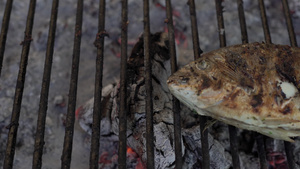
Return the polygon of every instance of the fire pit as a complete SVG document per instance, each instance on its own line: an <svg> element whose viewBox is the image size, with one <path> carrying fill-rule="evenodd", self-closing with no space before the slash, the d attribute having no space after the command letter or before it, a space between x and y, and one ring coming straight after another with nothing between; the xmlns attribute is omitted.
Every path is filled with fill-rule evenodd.
<svg viewBox="0 0 300 169"><path fill-rule="evenodd" d="M89 164L93 168L103 167L112 168L125 168L127 163L129 168L152 168L157 165L153 143L156 139L153 134L158 131L153 123L153 104L151 97L150 74L145 76L147 97L145 109L147 122L144 133L147 133L145 152L146 158L142 159L139 152L135 152L128 142L126 132L127 120L120 120L119 135L109 133L103 134L103 122L100 129L100 120L104 115L100 104L102 87L115 83L120 79L120 112L126 112L126 87L124 79L128 79L127 68L127 55L129 56L140 35L144 33L147 46L150 27L152 32L168 32L171 56L178 56L178 68L198 57L202 51L209 51L227 45L258 41L296 46L300 33L300 5L297 0L283 1L220 1L182 1L178 0L168 1L153 0L143 9L143 2L113 0L106 3L92 0L75 2L66 0L60 2L53 0L53 4L48 1L28 2L7 0L0 2L1 33L0 40L0 59L1 63L0 92L1 106L0 121L0 164L7 168L41 168L88 168ZM172 167L203 168L219 168L214 162L220 152L227 167L240 168L299 168L299 138L292 144L268 138L249 132L229 127L219 122L212 124L210 119L195 117L196 122L184 124L178 111L179 102L174 100L171 107L175 107L172 138L171 142L174 160ZM95 111L92 135L82 130L75 118L75 110L82 105L93 96L95 97L94 111ZM175 62L171 58L173 72L176 68ZM121 113L119 119L130 118ZM189 166L188 162L196 162L194 166ZM145 47L145 59L149 50ZM209 122L212 126L205 129ZM151 20L148 24L147 14ZM152 67L146 62L145 66Z"/></svg>

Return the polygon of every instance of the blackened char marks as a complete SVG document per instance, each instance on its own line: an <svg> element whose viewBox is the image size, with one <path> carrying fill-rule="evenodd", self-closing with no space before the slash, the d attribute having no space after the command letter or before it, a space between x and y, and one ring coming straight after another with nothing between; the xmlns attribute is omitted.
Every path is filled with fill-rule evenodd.
<svg viewBox="0 0 300 169"><path fill-rule="evenodd" d="M205 75L201 75L201 77L202 83L198 85L198 93L200 94L201 93L203 89L209 88L212 84L212 80L208 77Z"/></svg>
<svg viewBox="0 0 300 169"><path fill-rule="evenodd" d="M240 80L240 85L243 87L250 88L248 89L253 89L254 87L254 81L253 80L249 78L241 77Z"/></svg>
<svg viewBox="0 0 300 169"><path fill-rule="evenodd" d="M281 65L276 64L275 66L276 70L279 75L279 76L283 77L288 80L288 81L292 83L297 87L298 91L300 91L300 89L298 83L297 84L294 68L290 65L288 66L288 64L284 63ZM291 68L286 68L286 69L284 67L289 67Z"/></svg>
<svg viewBox="0 0 300 169"><path fill-rule="evenodd" d="M298 91L300 91L300 87L297 81L296 77L296 73L293 65L296 61L296 59L298 59L292 51L291 51L289 46L278 47L278 46L276 47L280 49L279 50L277 54L277 62L275 65L276 70L278 75L286 79L297 87Z"/></svg>
<svg viewBox="0 0 300 169"><path fill-rule="evenodd" d="M285 106L284 109L280 110L281 113L285 115L288 114L290 114L292 111L290 107L289 106Z"/></svg>
<svg viewBox="0 0 300 169"><path fill-rule="evenodd" d="M211 79L204 75L201 75L201 79L203 80L202 85L203 89L210 87L212 81L210 80Z"/></svg>
<svg viewBox="0 0 300 169"><path fill-rule="evenodd" d="M194 77L198 77L199 76L197 72L196 72L192 66L188 68L191 68L189 69L191 73Z"/></svg>
<svg viewBox="0 0 300 169"><path fill-rule="evenodd" d="M251 100L250 103L250 104L254 109L261 105L262 105L263 101L262 98L262 94L256 94L258 95L254 95Z"/></svg>
<svg viewBox="0 0 300 169"><path fill-rule="evenodd" d="M254 84L253 77L251 74L250 69L251 66L249 66L246 60L238 53L236 53L232 51L228 51L225 55L226 63L231 70L237 74L236 78L238 78L240 85L247 88L253 89ZM247 50L247 55L251 51L254 53L250 55L254 55L255 50L251 48Z"/></svg>
<svg viewBox="0 0 300 169"><path fill-rule="evenodd" d="M230 51L226 53L225 57L227 65L231 65L229 66L235 71L240 70L238 71L244 72L248 71L246 70L248 66L246 60L243 58L237 53Z"/></svg>
<svg viewBox="0 0 300 169"><path fill-rule="evenodd" d="M267 62L267 60L265 56L259 56L259 64L261 65L265 65Z"/></svg>

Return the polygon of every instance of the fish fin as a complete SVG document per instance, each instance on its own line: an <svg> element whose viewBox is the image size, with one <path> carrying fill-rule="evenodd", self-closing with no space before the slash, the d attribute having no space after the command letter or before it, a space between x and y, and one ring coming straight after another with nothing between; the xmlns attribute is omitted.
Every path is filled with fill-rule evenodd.
<svg viewBox="0 0 300 169"><path fill-rule="evenodd" d="M211 59L210 58L211 63L215 64L221 71L222 75L223 75L236 82L241 86L245 88L251 89L251 91L254 87L254 82L251 77L248 76L244 73L238 69L239 68L234 65L230 64L229 63L225 64L222 62Z"/></svg>
<svg viewBox="0 0 300 169"><path fill-rule="evenodd" d="M239 82L239 77L240 77L237 71L235 71L232 67L232 66L224 64L223 62L218 61L211 59L210 58L211 63L215 64L217 68L218 67L220 69L222 74L230 79L235 81L238 82Z"/></svg>

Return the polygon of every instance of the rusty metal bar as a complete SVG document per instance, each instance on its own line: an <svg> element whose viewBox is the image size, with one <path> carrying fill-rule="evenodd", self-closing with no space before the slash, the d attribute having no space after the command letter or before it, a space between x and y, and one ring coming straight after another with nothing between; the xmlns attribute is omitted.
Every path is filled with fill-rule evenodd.
<svg viewBox="0 0 300 169"><path fill-rule="evenodd" d="M231 151L233 166L234 169L239 169L240 167L240 163L238 151L238 144L239 146L237 139L237 129L234 127L230 125L228 127L229 131L230 141ZM225 47L226 45L225 30L223 17L223 13L222 0L215 0L216 6L217 17L218 23L219 35L220 43L220 47ZM247 41L247 37L242 37L243 43L245 40L245 42ZM241 18L240 19L241 21Z"/></svg>
<svg viewBox="0 0 300 169"><path fill-rule="evenodd" d="M209 169L210 167L210 160L209 149L208 134L208 130L206 129L207 121L207 117L203 116L200 116L200 128L201 138L202 154L202 168L205 169Z"/></svg>
<svg viewBox="0 0 300 169"><path fill-rule="evenodd" d="M153 121L153 115L152 84L152 66L150 52L150 26L149 5L149 0L144 0L144 30L144 54L145 76L146 98L146 134L147 132L146 139L147 160L147 168L155 168L154 157L154 142Z"/></svg>
<svg viewBox="0 0 300 169"><path fill-rule="evenodd" d="M98 32L94 44L97 48L96 67L95 80L94 101L93 115L92 134L91 142L90 161L90 169L98 169L99 159L100 137L101 116L102 112L101 107L102 87L103 69L104 47L104 37L108 35L105 30L105 7L106 5L105 0L100 0L99 5L98 27Z"/></svg>
<svg viewBox="0 0 300 169"><path fill-rule="evenodd" d="M282 3L285 17L290 40L291 46L296 47L298 46L294 30L293 24L290 13L289 6L287 0L282 0ZM285 141L284 143L287 159L289 168L292 169L296 168L296 165L294 159L293 151L294 147L292 143L288 142Z"/></svg>
<svg viewBox="0 0 300 169"><path fill-rule="evenodd" d="M44 70L42 83L40 99L39 107L37 124L37 128L35 138L35 143L33 157L33 163L32 168L35 169L40 169L42 166L42 159L44 144L45 144L44 140L45 126L47 111L48 101L49 87L51 75L52 62L53 56L54 46L56 27L57 16L58 10L59 0L53 0L51 14L50 24L49 29L47 46L46 55L44 66Z"/></svg>
<svg viewBox="0 0 300 169"><path fill-rule="evenodd" d="M12 6L13 0L7 0L6 5L2 22L1 32L0 37L0 76L1 78L1 73L3 62L5 47L6 42L7 34L8 31L10 18Z"/></svg>
<svg viewBox="0 0 300 169"><path fill-rule="evenodd" d="M128 1L126 0L122 0L122 11L121 38L121 63L120 84L120 101L119 122L119 146L118 157L119 169L126 169L126 158L127 138L126 132L127 130L127 103L126 99L127 91L127 51L128 32L127 30L129 22L128 19Z"/></svg>
<svg viewBox="0 0 300 169"><path fill-rule="evenodd" d="M240 165L239 155L238 148L239 143L238 142L237 133L237 129L233 126L230 125L228 126L229 130L230 140L231 152L233 164L233 168L235 169L239 169L241 168Z"/></svg>
<svg viewBox="0 0 300 169"><path fill-rule="evenodd" d="M265 136L262 135L258 133L255 133L257 145L259 158L260 160L260 168L263 169L268 169L269 167L269 165L266 159L265 142ZM271 39L270 32L267 19L265 7L264 2L263 0L257 0L259 1L259 5L261 17L264 34L265 39L266 43L272 43Z"/></svg>
<svg viewBox="0 0 300 169"><path fill-rule="evenodd" d="M12 168L13 164L15 149L16 140L19 123L20 112L23 93L25 80L26 70L28 61L28 57L30 48L30 44L32 40L32 30L34 21L34 17L36 4L36 0L31 0L29 6L28 14L27 19L24 39L21 43L22 46L23 44L22 50L18 76L16 86L14 100L13 108L12 112L11 121L7 128L9 128L7 143L6 151L5 155L4 164L3 168L8 169Z"/></svg>
<svg viewBox="0 0 300 169"><path fill-rule="evenodd" d="M180 107L180 102L173 95L172 103L173 107L174 123L174 133L175 153L175 167L178 168L182 168L183 161L182 160L181 133L181 126ZM167 17L166 21L168 25L168 33L169 43L169 47L171 62L171 72L174 73L177 71L176 51L175 46L174 28L173 23L172 8L170 0L166 0L166 11Z"/></svg>
<svg viewBox="0 0 300 169"><path fill-rule="evenodd" d="M248 43L248 38L246 24L245 15L244 13L243 0L237 0L238 10L239 19L242 38L242 42L243 44Z"/></svg>
<svg viewBox="0 0 300 169"><path fill-rule="evenodd" d="M265 148L264 144L265 146L265 142L264 138L265 136L258 133L254 133L255 135L256 142L257 144L258 154L260 162L260 169L268 169L269 167L269 166L266 159L266 153Z"/></svg>
<svg viewBox="0 0 300 169"><path fill-rule="evenodd" d="M188 3L190 11L191 24L192 32L193 47L194 55L194 60L198 59L203 51L202 51L200 47L199 40L198 30L196 13L195 8L195 1L193 0L189 0ZM200 116L200 120L199 118L200 124L201 141L202 151L202 168L205 169L209 169L210 167L209 145L208 140L208 130L205 130L206 123L207 121L207 117L203 116Z"/></svg>
<svg viewBox="0 0 300 169"><path fill-rule="evenodd" d="M191 24L192 32L193 49L194 53L194 60L198 59L203 52L200 47L199 40L198 28L197 24L197 20L195 8L195 1L193 0L189 0L188 2L190 13Z"/></svg>
<svg viewBox="0 0 300 169"><path fill-rule="evenodd" d="M294 47L298 46L297 43L297 42L294 30L293 24L290 13L289 6L287 0L282 0L282 3L285 17L288 30L290 42L292 44L290 45Z"/></svg>
<svg viewBox="0 0 300 169"><path fill-rule="evenodd" d="M73 50L72 66L70 84L68 103L68 106L66 118L66 125L65 130L64 143L62 155L61 160L61 168L64 169L69 169L70 167L72 150L73 138L74 129L75 115L76 99L77 95L77 91L78 73L79 69L80 51L82 26L83 4L83 0L78 0L77 3L76 21L75 28Z"/></svg>
<svg viewBox="0 0 300 169"><path fill-rule="evenodd" d="M271 43L271 39L270 32L267 19L265 7L264 2L263 0L257 0L259 1L259 5L261 17L262 23L264 34L265 39L266 43Z"/></svg>
<svg viewBox="0 0 300 169"><path fill-rule="evenodd" d="M248 43L248 38L246 25L246 21L244 11L243 4L243 0L237 0L238 11L239 19L241 34L242 39L242 43L244 44Z"/></svg>
<svg viewBox="0 0 300 169"><path fill-rule="evenodd" d="M293 151L295 147L294 146L292 143L285 141L284 142L284 143L286 154L288 164L289 168L289 169L293 169L297 167L296 166L294 159Z"/></svg>
<svg viewBox="0 0 300 169"><path fill-rule="evenodd" d="M216 8L217 17L218 29L219 35L220 47L225 47L226 45L225 26L224 28L223 10L222 1L223 0L215 0Z"/></svg>

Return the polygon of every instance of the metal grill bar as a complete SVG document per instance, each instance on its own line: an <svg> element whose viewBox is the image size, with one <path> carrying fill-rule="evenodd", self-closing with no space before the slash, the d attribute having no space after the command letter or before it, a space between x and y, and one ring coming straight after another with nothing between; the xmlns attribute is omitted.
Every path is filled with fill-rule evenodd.
<svg viewBox="0 0 300 169"><path fill-rule="evenodd" d="M194 60L198 59L203 51L201 50L199 42L197 20L195 8L195 1L193 0L189 0L188 3L190 11L190 15L192 32L193 47L194 55ZM203 116L200 116L199 118L201 138L202 154L202 159L203 157L202 164L202 168L205 169L209 169L210 167L209 145L208 140L208 130L205 130L205 128L207 121L207 117Z"/></svg>
<svg viewBox="0 0 300 169"><path fill-rule="evenodd" d="M50 23L48 37L46 56L44 65L44 69L40 99L39 107L37 124L37 128L35 138L35 142L33 158L33 163L32 168L35 169L40 169L42 166L42 160L43 150L45 142L44 141L45 125L47 112L48 102L49 87L51 75L52 62L53 58L54 45L56 28L57 15L58 11L59 0L53 0L52 6Z"/></svg>
<svg viewBox="0 0 300 169"><path fill-rule="evenodd" d="M5 48L6 41L8 28L9 28L9 24L11 12L13 0L7 0L6 5L2 22L1 32L0 37L0 76L1 78L1 73L3 61Z"/></svg>
<svg viewBox="0 0 300 169"><path fill-rule="evenodd" d="M263 0L257 0L259 1L259 5L261 16L262 23L265 39L266 43L271 43L271 38L269 28L266 14L264 2Z"/></svg>
<svg viewBox="0 0 300 169"><path fill-rule="evenodd" d="M30 44L32 40L31 36L33 27L35 10L36 4L36 0L31 0L30 2L27 19L25 33L24 39L21 45L23 45L22 50L18 76L16 86L13 107L10 125L6 127L9 128L6 151L4 162L4 169L8 169L12 168L13 164L15 149L16 140L18 127L19 125L19 121L21 105L23 94L25 79L26 71L28 60L28 56L30 48Z"/></svg>
<svg viewBox="0 0 300 169"><path fill-rule="evenodd" d="M145 76L146 98L146 134L147 132L146 139L147 160L147 168L155 168L154 157L154 143L153 122L153 110L152 89L152 66L150 54L150 28L149 7L149 0L144 0L144 62Z"/></svg>
<svg viewBox="0 0 300 169"><path fill-rule="evenodd" d="M264 147L265 143L264 136L258 133L255 133L255 137L257 145L259 159L260 161L260 168L263 169L268 169L269 167L269 166L266 159L266 155L265 146Z"/></svg>
<svg viewBox="0 0 300 169"><path fill-rule="evenodd" d="M243 44L248 43L248 38L246 24L244 10L243 4L243 0L237 0L238 10L239 19L241 32L242 38L242 42Z"/></svg>
<svg viewBox="0 0 300 169"><path fill-rule="evenodd" d="M235 169L240 169L240 162L239 158L238 145L237 130L234 126L229 125L228 127L229 131L230 139L231 153L232 157L233 167Z"/></svg>
<svg viewBox="0 0 300 169"><path fill-rule="evenodd" d="M102 110L101 108L102 86L103 71L104 43L104 37L108 35L107 34L105 30L105 7L106 5L105 0L100 0L99 5L98 27L98 32L96 36L96 39L94 43L97 48L96 66L95 81L94 102L92 132L91 144L90 161L90 169L98 169L99 152L100 144L99 139L100 141L100 127Z"/></svg>
<svg viewBox="0 0 300 169"><path fill-rule="evenodd" d="M266 159L265 142L265 136L261 135L257 133L256 136L256 140L258 148L258 153L260 161L260 167L263 169L268 169L269 167L269 166ZM265 6L263 0L259 0L259 5L261 17L264 34L265 39L266 43L272 43L268 24L267 19L265 8Z"/></svg>
<svg viewBox="0 0 300 169"><path fill-rule="evenodd" d="M240 163L238 151L237 133L237 129L234 127L230 125L228 126L230 138L231 153L232 157L233 167L235 169L239 169L240 167ZM226 46L225 31L223 16L223 12L222 1L220 0L216 0L216 8L218 24L219 34L220 43L220 47L224 47Z"/></svg>
<svg viewBox="0 0 300 169"><path fill-rule="evenodd" d="M286 154L287 159L288 163L289 169L293 169L295 168L295 164L293 152L294 147L292 143L285 141L284 142L284 143Z"/></svg>
<svg viewBox="0 0 300 169"><path fill-rule="evenodd" d="M295 34L292 20L290 14L290 12L287 0L282 0L282 3L285 17L290 40L291 46L296 47L298 46ZM294 169L296 167L295 164L293 152L294 146L291 144L293 143L287 142L285 140L284 144L287 158L288 164L290 169Z"/></svg>
<svg viewBox="0 0 300 169"><path fill-rule="evenodd" d="M77 94L77 88L78 76L79 66L80 52L81 38L82 26L83 4L83 0L78 0L77 3L76 21L75 28L73 50L72 66L71 75L69 94L68 101L68 105L66 119L66 123L64 141L62 156L61 168L65 169L69 169L70 167L72 150L73 138L74 129L75 115L76 100Z"/></svg>
<svg viewBox="0 0 300 169"><path fill-rule="evenodd" d="M127 138L126 134L127 126L127 98L126 100L127 94L127 80L126 82L127 76L127 27L129 23L128 20L128 1L126 0L122 0L122 21L121 27L122 25L121 34L121 63L120 84L120 101L119 122L119 155L118 157L119 169L125 169L126 167L126 158Z"/></svg>
<svg viewBox="0 0 300 169"><path fill-rule="evenodd" d="M192 32L193 49L194 55L194 60L198 59L203 52L200 47L199 40L198 28L197 23L197 18L195 8L195 1L193 0L189 0L188 2L190 13L191 24Z"/></svg>
<svg viewBox="0 0 300 169"><path fill-rule="evenodd" d="M297 42L294 30L293 23L291 18L290 11L287 0L282 0L282 3L285 17L288 30L290 42L291 44L291 46L295 47L299 46L297 44Z"/></svg>
<svg viewBox="0 0 300 169"><path fill-rule="evenodd" d="M172 103L173 107L174 127L174 133L175 153L175 162L176 168L182 168L182 158L181 139L181 126L180 107L180 102L173 95ZM170 0L166 0L166 8L167 16L168 32L169 44L171 63L171 73L175 73L177 70L176 52L175 45L174 28L173 23L172 12L172 8Z"/></svg>
<svg viewBox="0 0 300 169"><path fill-rule="evenodd" d="M225 32L224 21L222 11L223 13L222 1L220 0L215 0L216 8L217 17L218 29L219 35L220 47L225 47L226 45L226 39Z"/></svg>

